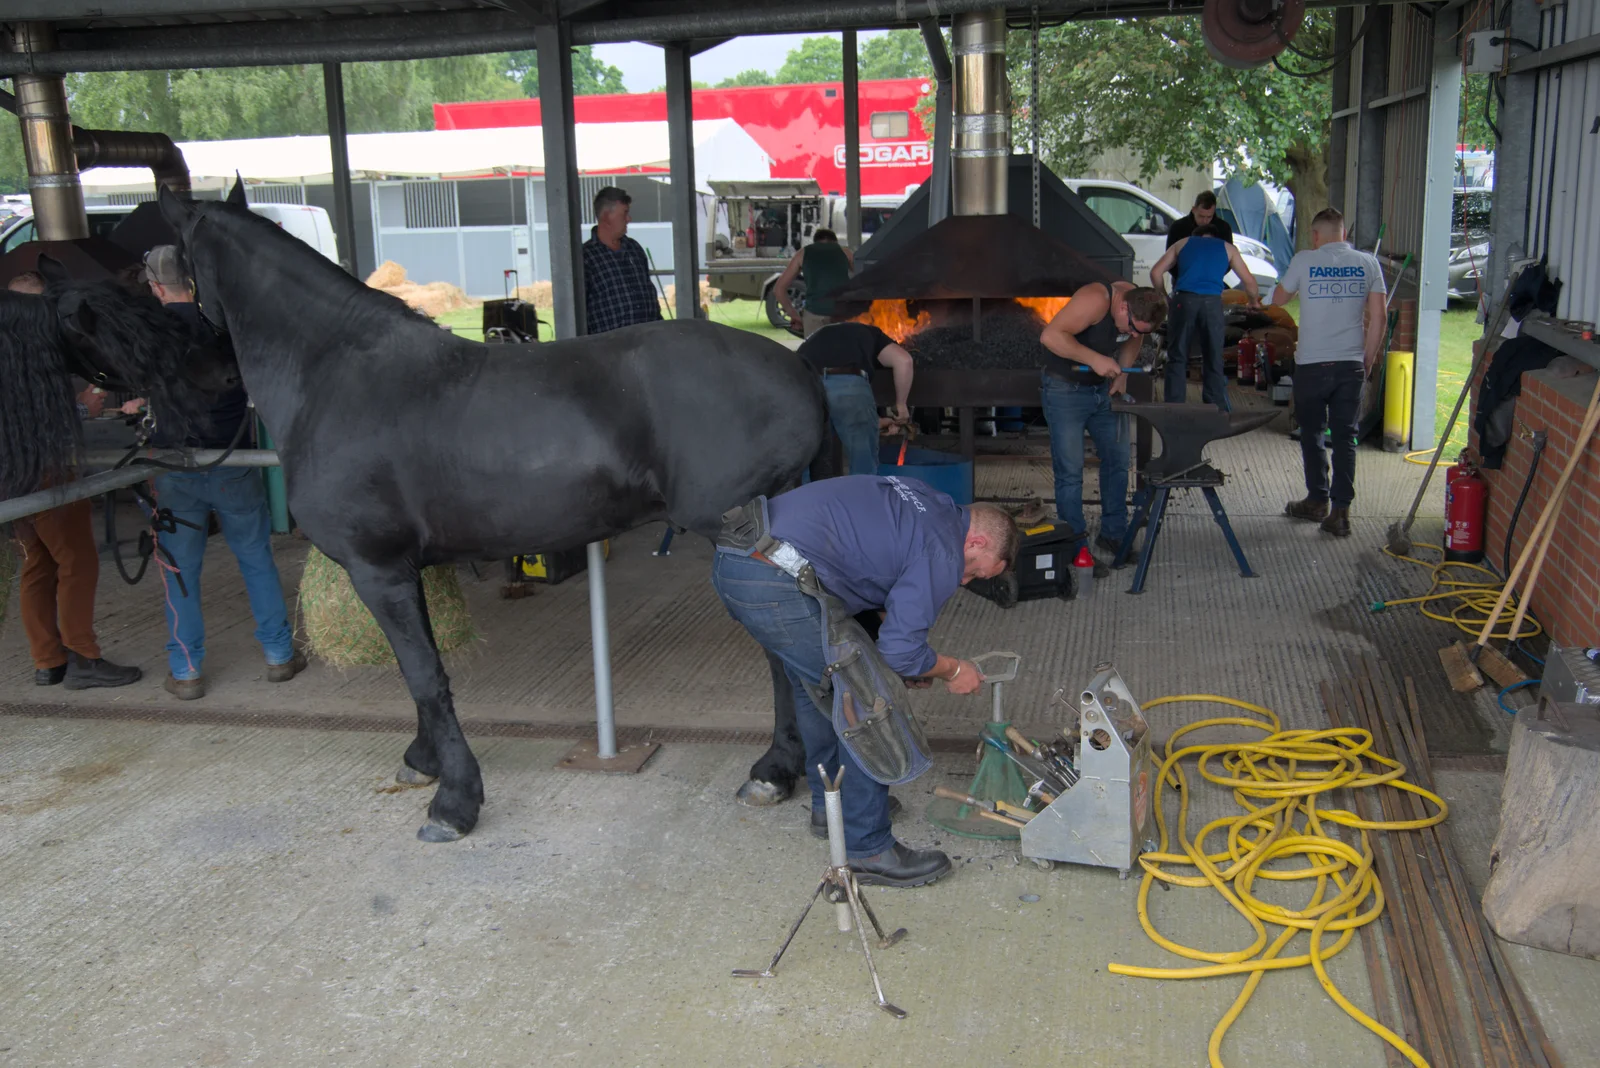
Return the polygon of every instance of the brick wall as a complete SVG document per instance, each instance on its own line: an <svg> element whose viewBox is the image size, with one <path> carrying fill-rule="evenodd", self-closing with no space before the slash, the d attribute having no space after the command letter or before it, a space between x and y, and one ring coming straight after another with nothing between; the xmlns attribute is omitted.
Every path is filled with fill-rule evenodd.
<svg viewBox="0 0 1600 1068"><path fill-rule="evenodd" d="M1521 396L1516 400L1515 432L1499 470L1482 472L1489 485L1488 524L1486 534L1487 562L1499 570L1512 511L1526 478L1534 450L1529 432L1545 430L1549 439L1519 520L1511 548L1511 564L1526 544L1570 455L1596 382L1594 373L1563 379L1548 370L1523 375ZM1590 439L1574 475L1530 608L1557 645L1600 645L1600 441ZM1476 383L1472 408L1477 409ZM1470 444L1479 444L1474 433Z"/></svg>

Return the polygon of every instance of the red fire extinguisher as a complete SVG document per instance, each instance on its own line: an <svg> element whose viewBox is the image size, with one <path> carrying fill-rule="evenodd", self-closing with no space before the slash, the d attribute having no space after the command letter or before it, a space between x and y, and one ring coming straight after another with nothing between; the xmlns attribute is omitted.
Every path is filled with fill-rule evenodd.
<svg viewBox="0 0 1600 1068"><path fill-rule="evenodd" d="M1247 385L1253 383L1256 372L1256 363L1258 348L1258 342L1254 338L1247 336L1240 339L1237 345L1237 380L1242 385Z"/></svg>
<svg viewBox="0 0 1600 1068"><path fill-rule="evenodd" d="M1445 559L1453 562L1478 563L1483 559L1488 485L1473 465L1463 460L1446 470L1445 532Z"/></svg>
<svg viewBox="0 0 1600 1068"><path fill-rule="evenodd" d="M1259 391L1266 391L1270 388L1272 376L1272 368L1276 358L1276 348L1273 342L1264 341L1259 344L1256 365L1255 388Z"/></svg>

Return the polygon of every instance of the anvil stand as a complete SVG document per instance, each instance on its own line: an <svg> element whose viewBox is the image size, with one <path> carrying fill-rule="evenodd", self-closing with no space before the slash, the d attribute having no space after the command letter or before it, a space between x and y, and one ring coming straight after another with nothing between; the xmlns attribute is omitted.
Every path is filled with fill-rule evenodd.
<svg viewBox="0 0 1600 1068"><path fill-rule="evenodd" d="M836 905L838 930L846 934L854 927L860 939L866 962L874 984L877 1005L897 1019L906 1019L907 1012L887 1001L871 953L863 921L863 915L877 935L879 949L896 945L907 934L906 929L901 928L887 935L860 891L856 877L847 860L839 789L845 770L842 765L832 783L820 764L818 770L825 788L825 803L830 849L830 865L826 868L818 885L780 947L765 970L735 969L732 976L747 978L773 978L775 969L820 895L826 890L830 901Z"/></svg>
<svg viewBox="0 0 1600 1068"><path fill-rule="evenodd" d="M1114 400L1111 408L1118 414L1136 416L1162 437L1162 453L1148 462L1143 472L1144 482L1135 495L1134 513L1111 567L1125 567L1135 538L1148 517L1148 527L1129 594L1142 593L1172 490L1200 488L1244 578L1256 578L1232 528L1217 491L1226 475L1202 459L1203 448L1211 442L1247 432L1275 419L1276 411L1225 412L1214 405L1134 403Z"/></svg>

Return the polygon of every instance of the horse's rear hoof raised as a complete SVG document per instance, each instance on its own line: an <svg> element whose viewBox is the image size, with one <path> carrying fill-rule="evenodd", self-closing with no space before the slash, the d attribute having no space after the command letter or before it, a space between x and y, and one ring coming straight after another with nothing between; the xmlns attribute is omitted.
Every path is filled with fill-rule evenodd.
<svg viewBox="0 0 1600 1068"><path fill-rule="evenodd" d="M736 795L736 800L741 804L752 807L766 807L778 804L788 799L792 792L792 787L786 788L776 784L755 779L749 779L741 786Z"/></svg>
<svg viewBox="0 0 1600 1068"><path fill-rule="evenodd" d="M456 841L464 837L466 833L440 821L432 820L420 827L416 837L421 841L431 843L443 843Z"/></svg>

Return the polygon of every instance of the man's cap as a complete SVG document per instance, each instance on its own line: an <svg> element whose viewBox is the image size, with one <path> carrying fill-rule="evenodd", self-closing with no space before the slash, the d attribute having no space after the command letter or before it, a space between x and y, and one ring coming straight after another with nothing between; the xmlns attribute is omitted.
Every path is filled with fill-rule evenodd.
<svg viewBox="0 0 1600 1068"><path fill-rule="evenodd" d="M173 245L158 245L153 247L145 254L144 265L149 278L165 287L182 284L185 280L177 248Z"/></svg>

